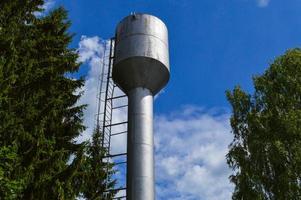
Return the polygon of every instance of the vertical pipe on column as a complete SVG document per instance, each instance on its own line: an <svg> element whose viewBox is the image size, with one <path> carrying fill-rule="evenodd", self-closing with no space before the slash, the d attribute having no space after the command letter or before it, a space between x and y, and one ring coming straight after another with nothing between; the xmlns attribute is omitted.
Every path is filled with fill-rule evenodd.
<svg viewBox="0 0 301 200"><path fill-rule="evenodd" d="M155 189L154 184L154 152L153 125L153 96L151 92L145 88L140 87L132 89L128 93L129 106L128 113L128 133L127 156L128 154L127 163L127 200L154 200Z"/></svg>

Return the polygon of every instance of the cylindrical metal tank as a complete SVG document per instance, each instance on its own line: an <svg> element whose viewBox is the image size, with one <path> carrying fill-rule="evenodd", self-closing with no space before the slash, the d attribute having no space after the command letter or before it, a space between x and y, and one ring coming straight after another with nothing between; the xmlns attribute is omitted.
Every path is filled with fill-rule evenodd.
<svg viewBox="0 0 301 200"><path fill-rule="evenodd" d="M169 68L168 35L166 26L161 20L154 16L145 14L134 14L123 19L118 25L116 31L114 60L113 67L113 80L128 96L129 105L128 110L128 127L127 150L127 200L155 200L154 158L153 117L153 96L159 92L167 83L170 75Z"/></svg>
<svg viewBox="0 0 301 200"><path fill-rule="evenodd" d="M123 19L118 25L116 30L115 51L115 57L113 71L113 79L121 88L126 93L133 88L140 87L148 88L152 92L153 96L165 86L169 79L169 62L168 39L168 32L164 23L159 19L157 17L145 14L134 14Z"/></svg>

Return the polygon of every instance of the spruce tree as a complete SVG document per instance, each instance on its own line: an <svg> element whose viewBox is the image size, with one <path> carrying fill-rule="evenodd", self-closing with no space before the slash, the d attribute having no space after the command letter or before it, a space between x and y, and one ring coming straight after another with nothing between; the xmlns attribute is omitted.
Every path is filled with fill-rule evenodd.
<svg viewBox="0 0 301 200"><path fill-rule="evenodd" d="M77 55L74 50L68 47L72 39L72 35L67 31L70 26L66 12L62 7L52 11L48 16L38 17L33 14L41 10L42 0L26 0L22 1L16 0L0 1L0 195L2 199L75 199L79 192L79 188L74 186L74 178L77 174L83 159L84 144L78 144L73 141L85 129L82 124L83 106L75 106L81 95L75 92L84 84L82 79L75 80L65 77L66 73L73 73L78 70Z"/></svg>
<svg viewBox="0 0 301 200"><path fill-rule="evenodd" d="M231 124L234 136L234 139L230 146L230 150L227 156L228 163L234 172L230 179L235 185L235 189L233 195L233 199L246 200L266 200L301 199L301 49L294 49L287 52L275 60L263 75L254 78L255 91L253 95L244 92L241 88L237 87L231 92L227 93L228 99L232 106L233 112L231 119Z"/></svg>
<svg viewBox="0 0 301 200"><path fill-rule="evenodd" d="M113 199L116 193L114 189L116 182L111 176L116 172L113 169L114 164L109 162L105 157L106 153L106 149L101 146L102 136L98 126L94 132L92 137L92 141L87 145L85 158L83 163L81 169L83 175L79 177L83 182L81 192L82 197L88 200L108 200Z"/></svg>

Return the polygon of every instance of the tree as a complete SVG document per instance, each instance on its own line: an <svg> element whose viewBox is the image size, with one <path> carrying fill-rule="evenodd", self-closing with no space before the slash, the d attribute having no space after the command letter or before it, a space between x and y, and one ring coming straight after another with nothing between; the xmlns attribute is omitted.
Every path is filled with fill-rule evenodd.
<svg viewBox="0 0 301 200"><path fill-rule="evenodd" d="M79 192L79 188L73 185L83 158L84 144L77 144L74 140L84 129L82 122L83 106L75 106L81 95L75 93L83 84L83 79L70 79L66 77L66 73L75 73L79 67L75 50L68 47L72 39L72 35L68 31L70 23L67 19L66 11L62 8L58 8L45 17L38 17L33 14L41 10L42 0L5 0L0 2L0 139L0 195L2 199L75 199Z"/></svg>
<svg viewBox="0 0 301 200"><path fill-rule="evenodd" d="M117 181L112 178L112 175L116 172L113 169L113 163L111 163L105 159L106 151L101 145L102 135L98 127L94 132L92 137L92 141L87 145L85 158L83 163L81 167L82 176L79 177L83 182L81 189L81 193L82 197L88 200L107 200L112 199L115 195L117 191L113 189Z"/></svg>
<svg viewBox="0 0 301 200"><path fill-rule="evenodd" d="M240 87L236 87L232 92L227 91L227 96L233 110L231 121L232 131L234 135L234 140L230 145L230 149L227 158L229 166L234 170L234 174L229 178L235 185L235 189L233 195L233 199L255 200L258 199L301 199L301 49L294 49L286 52L286 54L277 58L267 71L262 76L258 76L254 78L255 91L253 95L245 93Z"/></svg>

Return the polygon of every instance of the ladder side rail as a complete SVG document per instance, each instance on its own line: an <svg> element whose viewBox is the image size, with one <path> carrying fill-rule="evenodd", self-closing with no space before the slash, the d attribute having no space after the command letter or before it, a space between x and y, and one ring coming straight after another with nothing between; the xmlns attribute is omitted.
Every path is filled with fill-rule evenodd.
<svg viewBox="0 0 301 200"><path fill-rule="evenodd" d="M100 112L101 106L101 99L102 93L101 95L102 90L104 75L106 64L105 65L106 49L106 45L105 45L103 50L102 67L101 71L101 75L98 86L98 92L99 90L98 98L97 117L96 127L96 131L99 132L100 130L100 114L101 110Z"/></svg>
<svg viewBox="0 0 301 200"><path fill-rule="evenodd" d="M112 68L112 60L113 44L114 40L112 37L110 40L110 54L108 66L107 81L105 99L105 103L104 110L105 108L104 115L104 120L103 129L104 131L108 130L107 131L106 135L108 135L108 142L107 151L107 155L110 155L111 139L111 132L112 128L106 124L106 120L108 120L110 126L111 123L112 125L112 98L114 95L114 84L113 87L110 87L112 82L111 78ZM110 179L109 173L110 165L110 158L107 158L106 169L106 173L107 175L106 180L107 185L108 183ZM107 188L109 186L106 186L106 187ZM108 118L108 119L106 118L107 116Z"/></svg>
<svg viewBox="0 0 301 200"><path fill-rule="evenodd" d="M104 115L103 120L105 123L106 119L107 106L108 102L107 100L108 95L109 83L110 80L109 80L111 68L110 63L111 63L111 59L109 59L108 71L107 74L108 74L106 78L107 79L106 88L105 95L104 110ZM111 47L112 45L112 39L110 39L110 54L109 54L111 58L112 49ZM102 128L103 134L105 131L105 126L103 126L103 130ZM102 141L102 145L104 145L104 141ZM106 43L105 45L107 45ZM107 151L106 153L108 153Z"/></svg>

